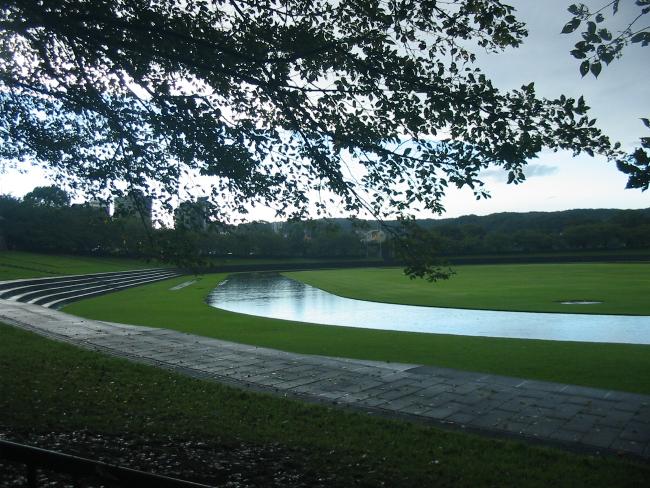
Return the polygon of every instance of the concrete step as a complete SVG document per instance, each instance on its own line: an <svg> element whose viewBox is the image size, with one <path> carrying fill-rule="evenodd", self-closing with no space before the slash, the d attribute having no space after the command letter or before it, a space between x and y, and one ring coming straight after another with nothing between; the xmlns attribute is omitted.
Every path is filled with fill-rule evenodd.
<svg viewBox="0 0 650 488"><path fill-rule="evenodd" d="M148 275L119 280L107 283L99 282L92 283L87 286L70 290L61 290L57 288L40 291L39 296L28 299L21 297L16 300L29 303L42 304L48 302L54 297L71 297L89 292L105 290L111 290L124 285L130 285L133 283L140 283L161 280L177 276L176 272Z"/></svg>
<svg viewBox="0 0 650 488"><path fill-rule="evenodd" d="M148 272L169 270L174 268L146 268L146 269L112 272L95 273L80 275L71 275L51 277L34 278L5 281L0 281L0 290L7 291L15 288L31 286L37 287L49 284L76 281L86 281L98 278L107 278L123 276L136 275L143 272Z"/></svg>
<svg viewBox="0 0 650 488"><path fill-rule="evenodd" d="M0 299L37 304L47 307L58 307L70 302L119 290L180 276L184 273L178 269L166 268L149 268L147 269L118 272L96 273L85 275L76 275L18 280L0 282Z"/></svg>
<svg viewBox="0 0 650 488"><path fill-rule="evenodd" d="M181 272L176 272L164 277L151 278L118 285L101 289L93 290L65 297L57 296L48 297L48 301L41 299L34 303L47 308L58 308L71 302L100 295L155 282L183 275Z"/></svg>
<svg viewBox="0 0 650 488"><path fill-rule="evenodd" d="M131 280L143 277L151 277L169 274L170 270L160 270L127 275L93 278L85 280L71 280L66 282L46 283L38 285L30 285L26 287L20 287L3 291L0 295L0 298L17 300L25 302L29 302L33 299L50 293L56 289L62 292L83 289L101 284L109 285L118 283L125 280Z"/></svg>

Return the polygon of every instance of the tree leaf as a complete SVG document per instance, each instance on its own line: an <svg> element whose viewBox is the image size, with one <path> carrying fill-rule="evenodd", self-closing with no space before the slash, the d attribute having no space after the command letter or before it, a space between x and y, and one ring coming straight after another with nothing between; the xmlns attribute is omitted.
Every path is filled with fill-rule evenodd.
<svg viewBox="0 0 650 488"><path fill-rule="evenodd" d="M641 118L641 120L646 127L649 128L650 128L650 120L647 118Z"/></svg>
<svg viewBox="0 0 650 488"><path fill-rule="evenodd" d="M609 65L614 58L614 54L609 51L605 50L600 54L599 58L603 61L608 65Z"/></svg>
<svg viewBox="0 0 650 488"><path fill-rule="evenodd" d="M589 71L590 64L589 61L583 61L580 66L579 71L580 69L580 74L584 77Z"/></svg>
<svg viewBox="0 0 650 488"><path fill-rule="evenodd" d="M608 41L612 40L612 35L610 31L608 29L604 28L598 31L598 34L603 40Z"/></svg>
<svg viewBox="0 0 650 488"><path fill-rule="evenodd" d="M591 63L590 69L592 74L597 78L600 73L602 69L602 66L600 62L596 62L592 64Z"/></svg>
<svg viewBox="0 0 650 488"><path fill-rule="evenodd" d="M564 26L561 32L561 33L566 34L573 32L578 28L581 22L580 19L574 18Z"/></svg>

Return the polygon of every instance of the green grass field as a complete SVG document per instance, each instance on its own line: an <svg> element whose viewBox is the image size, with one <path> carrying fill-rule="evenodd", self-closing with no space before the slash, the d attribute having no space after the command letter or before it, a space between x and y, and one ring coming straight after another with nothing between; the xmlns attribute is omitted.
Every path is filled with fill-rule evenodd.
<svg viewBox="0 0 650 488"><path fill-rule="evenodd" d="M173 329L222 339L304 353L432 365L632 391L650 393L650 346L644 346L505 339L397 332L314 325L254 317L218 310L206 305L203 299L225 275L206 275L193 285L178 291L168 289L190 278L184 277L70 304L65 310L85 317ZM458 274L449 281L436 284L405 278L400 269L365 269L285 273L340 295L390 302L445 306L558 311L591 311L605 313L650 313L648 300L650 264L564 264L560 265L493 265L456 267ZM121 259L41 255L29 253L3 252L0 256L0 279L123 270L152 266L140 261ZM555 301L561 299L599 298L602 293L610 297L595 308L558 305Z"/></svg>
<svg viewBox="0 0 650 488"><path fill-rule="evenodd" d="M0 256L0 281L27 278L45 277L74 274L84 274L100 272L108 272L157 267L165 266L158 263L131 259L72 256L51 255L12 251L1 251Z"/></svg>
<svg viewBox="0 0 650 488"><path fill-rule="evenodd" d="M162 439L189 440L229 445L251 445L287 449L293 453L295 466L321 474L331 480L328 486L381 486L402 487L425 486L515 486L519 487L576 486L604 487L617 486L643 486L650 476L649 465L620 459L583 456L511 441L500 441L440 430L422 425L374 418L370 416L238 390L210 382L191 379L159 369L79 349L0 324L0 426L11 426L12 430L39 433L80 431L110 435L121 435L136 439L141 435Z"/></svg>
<svg viewBox="0 0 650 488"><path fill-rule="evenodd" d="M512 264L455 266L456 274L449 280L431 284L422 280L409 280L400 268L386 268L292 272L285 275L341 296L383 302L443 307L548 312L650 315L650 263L582 263L578 264ZM564 305L559 302L566 300L596 300L604 303L595 305Z"/></svg>
<svg viewBox="0 0 650 488"><path fill-rule="evenodd" d="M646 258L650 256L650 248L644 249L631 249L597 250L567 251L544 252L496 253L471 254L441 255L442 258L450 260L452 263L454 259L479 259L483 258L490 259L518 259L535 258L548 258L551 263L553 259L574 258L577 260L583 260L591 258L598 262L603 258L612 258L636 256Z"/></svg>
<svg viewBox="0 0 650 488"><path fill-rule="evenodd" d="M441 366L477 371L646 393L650 393L650 346L507 339L398 332L316 325L261 318L218 310L207 305L204 300L207 295L226 275L204 275L196 283L176 291L170 291L171 287L190 278L184 277L135 288L70 304L63 310L72 314L95 319L168 328L215 338L303 353Z"/></svg>

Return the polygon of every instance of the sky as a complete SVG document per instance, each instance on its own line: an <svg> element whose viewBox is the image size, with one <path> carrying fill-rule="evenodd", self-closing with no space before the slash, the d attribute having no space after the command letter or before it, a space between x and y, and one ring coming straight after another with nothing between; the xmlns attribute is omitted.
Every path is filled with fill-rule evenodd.
<svg viewBox="0 0 650 488"><path fill-rule="evenodd" d="M518 0L509 3L517 8L517 17L526 22L530 33L523 46L497 55L479 54L479 65L498 88L513 89L534 80L538 95L554 98L561 94L577 97L583 94L598 125L611 139L621 142L624 148L631 149L637 146L639 138L650 135L639 119L650 115L650 47L629 46L622 57L605 67L597 79L590 75L582 78L578 71L578 61L568 53L578 39L578 34L563 35L559 32L572 16L565 10L571 2L562 0L546 0L542 1ZM444 202L447 211L445 217L473 214L481 215L505 211L552 211L573 208L650 208L650 191L625 190L627 178L603 158L592 158L586 155L574 158L571 153L546 151L528 165L527 181L520 185L507 185L505 172L489 170L483 174L492 199L475 201L469 191L450 191ZM623 0L614 25L620 25L638 10L631 0ZM592 11L606 4L606 0L584 0Z"/></svg>
<svg viewBox="0 0 650 488"><path fill-rule="evenodd" d="M590 75L582 78L578 71L578 61L569 54L579 34L563 35L559 32L571 16L566 9L571 2L563 0L510 0L510 4L517 8L517 16L527 24L529 35L522 47L495 54L478 53L479 65L499 89L515 89L534 80L538 95L555 98L561 94L576 97L584 95L600 128L614 140L620 141L624 148L631 149L637 145L640 137L650 135L639 119L650 116L650 47L629 46L622 57L603 69L598 79ZM497 169L485 171L482 175L492 198L477 201L470 190L451 189L443 201L446 211L441 217L453 217L470 214L484 215L497 212L551 211L575 208L650 208L650 191L625 190L627 178L603 158L573 157L571 153L546 151L528 165L526 182L519 185L506 185L506 173ZM22 175L8 169L4 174L0 170L0 194L24 195L35 186L50 184L43 170L32 170ZM638 10L631 0L623 0L614 25L620 25ZM276 220L268 209L252 209L249 219ZM605 0L583 0L593 10L609 2ZM436 217L429 213L419 217Z"/></svg>

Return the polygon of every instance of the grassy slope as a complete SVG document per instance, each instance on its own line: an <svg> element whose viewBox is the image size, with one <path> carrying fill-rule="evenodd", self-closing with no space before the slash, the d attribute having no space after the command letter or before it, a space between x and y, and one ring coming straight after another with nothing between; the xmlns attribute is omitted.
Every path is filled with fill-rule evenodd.
<svg viewBox="0 0 650 488"><path fill-rule="evenodd" d="M206 275L193 285L172 292L169 288L188 279L183 277L98 297L71 304L65 308L66 312L90 318L174 329L216 338L304 353L421 364L427 364L500 374L563 382L646 393L650 393L650 346L505 339L396 332L314 325L255 317L218 310L205 304L203 299L225 275Z"/></svg>
<svg viewBox="0 0 650 488"><path fill-rule="evenodd" d="M255 258L257 257L243 258L212 257L208 259L208 264L213 266L230 265L241 265L246 266L268 264L311 264L347 262L359 262L363 261L379 263L379 265L383 262L375 258L354 257L352 258L293 258L289 257L285 258Z"/></svg>
<svg viewBox="0 0 650 488"><path fill-rule="evenodd" d="M650 263L629 263L621 264L599 263L582 263L578 264L476 265L454 267L457 274L449 280L432 284L422 280L410 280L397 268L310 271L283 274L338 295L367 300L418 305L486 309L528 311L650 315ZM558 303L565 300L596 300L604 303L596 305L565 305Z"/></svg>
<svg viewBox="0 0 650 488"><path fill-rule="evenodd" d="M139 365L51 341L0 324L0 424L37 432L83 429L97 433L173 435L188 439L263 445L273 443L299 449L300 462L320 472L334 473L340 486L356 485L361 480L363 486L592 486L642 486L650 475L648 466L611 458L591 458L542 448L442 431L425 426L393 421L240 391L216 384L184 377L148 366Z"/></svg>
<svg viewBox="0 0 650 488"><path fill-rule="evenodd" d="M89 273L119 271L134 269L160 267L160 263L148 263L140 260L130 259L89 257L39 254L33 253L10 251L2 251L0 255L0 281L15 279Z"/></svg>
<svg viewBox="0 0 650 488"><path fill-rule="evenodd" d="M142 260L122 258L43 254L14 251L0 251L0 281L16 279L54 276L61 275L94 273L168 266L157 262L147 262ZM238 258L214 258L209 260L209 266L249 266L273 264L314 264L347 261L343 259L328 259L288 258L284 259ZM355 259L352 261L363 261L366 259Z"/></svg>

